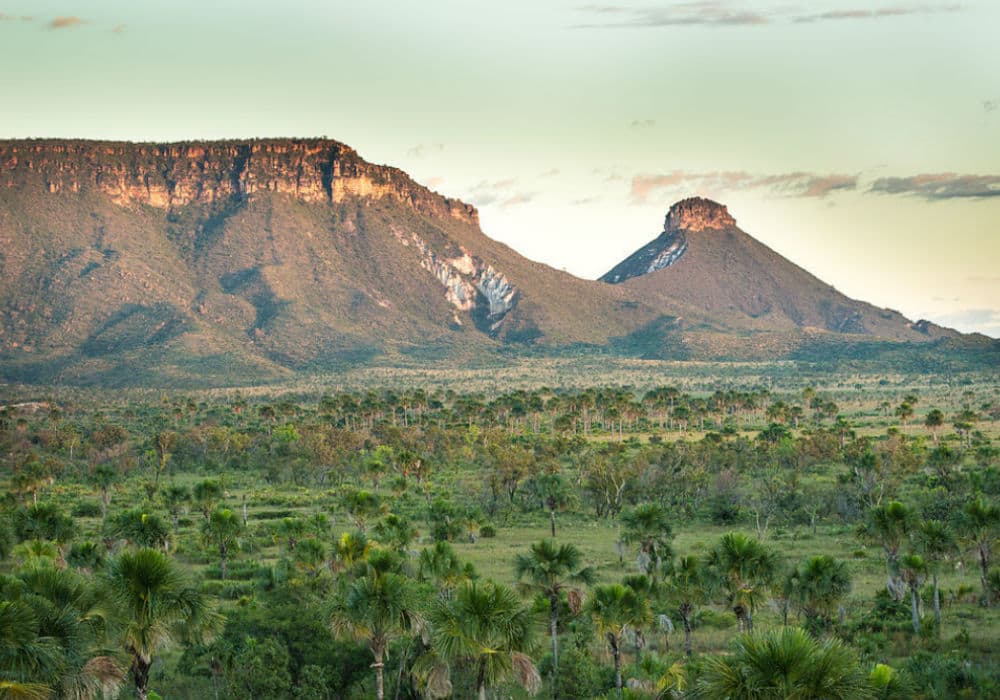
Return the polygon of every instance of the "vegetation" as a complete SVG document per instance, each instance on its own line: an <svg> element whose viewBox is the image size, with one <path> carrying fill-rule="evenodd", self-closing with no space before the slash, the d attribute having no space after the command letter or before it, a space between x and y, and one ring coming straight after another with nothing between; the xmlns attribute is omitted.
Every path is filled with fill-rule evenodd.
<svg viewBox="0 0 1000 700"><path fill-rule="evenodd" d="M994 557L1000 530L999 412L997 386L851 378L838 385L725 386L707 377L676 386L537 389L485 394L411 388L361 392L84 395L58 389L50 397L11 397L0 411L2 462L0 513L0 697L41 698L442 698L546 695L555 698L999 698L1000 576Z"/></svg>

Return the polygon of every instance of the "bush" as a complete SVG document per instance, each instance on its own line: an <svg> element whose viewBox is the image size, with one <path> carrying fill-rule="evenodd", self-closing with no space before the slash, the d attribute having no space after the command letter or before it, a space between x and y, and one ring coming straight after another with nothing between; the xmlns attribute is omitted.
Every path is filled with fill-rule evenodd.
<svg viewBox="0 0 1000 700"><path fill-rule="evenodd" d="M595 662L592 656L584 650L574 647L568 647L560 652L556 697L572 700L595 698L614 686L614 673L612 668L603 666ZM539 665L539 671L548 686L552 673L552 655L547 653ZM552 695L543 691L539 696Z"/></svg>
<svg viewBox="0 0 1000 700"><path fill-rule="evenodd" d="M101 509L98 503L86 501L81 501L74 506L70 514L75 517L100 517L101 513Z"/></svg>
<svg viewBox="0 0 1000 700"><path fill-rule="evenodd" d="M497 534L494 526L488 524L482 526L479 532L479 536L483 538L494 538Z"/></svg>

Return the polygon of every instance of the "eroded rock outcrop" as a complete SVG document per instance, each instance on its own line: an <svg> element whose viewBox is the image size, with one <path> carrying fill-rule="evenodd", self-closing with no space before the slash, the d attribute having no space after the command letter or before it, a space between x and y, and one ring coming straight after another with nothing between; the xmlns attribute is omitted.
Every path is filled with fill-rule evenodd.
<svg viewBox="0 0 1000 700"><path fill-rule="evenodd" d="M437 253L418 235L395 229L393 234L405 246L413 246L418 252L421 267L431 273L445 289L445 297L457 310L469 313L479 329L492 335L498 332L507 314L517 305L518 290L505 275L459 245L456 255L449 256ZM456 315L456 321L461 324L460 318Z"/></svg>
<svg viewBox="0 0 1000 700"><path fill-rule="evenodd" d="M390 197L405 201L424 213L452 217L478 225L476 208L459 201L442 197L413 182L407 175L398 169L366 163L354 150L338 142L325 139L274 139L264 140L146 144L82 141L0 141L0 186L8 188L39 186L51 193L100 191L121 207L145 205L160 209L173 209L195 204L209 205L234 199L248 199L262 192L282 193L308 203L339 203L350 197L378 199Z"/></svg>

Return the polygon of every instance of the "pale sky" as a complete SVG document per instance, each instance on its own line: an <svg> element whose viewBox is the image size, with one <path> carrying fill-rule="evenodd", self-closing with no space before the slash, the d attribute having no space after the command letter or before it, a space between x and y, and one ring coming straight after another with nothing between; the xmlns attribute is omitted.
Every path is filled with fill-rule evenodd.
<svg viewBox="0 0 1000 700"><path fill-rule="evenodd" d="M700 193L725 203L744 230L851 296L965 330L1000 337L1000 3L993 0L746 0L604 2L437 0L284 0L142 0L0 0L0 138L71 137L140 140L325 135L349 144L368 160L398 166L434 190L478 205L484 231L529 257L594 279L659 232L666 209L677 199Z"/></svg>

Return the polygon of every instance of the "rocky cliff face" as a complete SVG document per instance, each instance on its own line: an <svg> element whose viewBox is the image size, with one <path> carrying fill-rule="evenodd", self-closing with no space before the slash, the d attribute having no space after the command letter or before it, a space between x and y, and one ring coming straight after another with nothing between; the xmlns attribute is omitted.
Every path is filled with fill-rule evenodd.
<svg viewBox="0 0 1000 700"><path fill-rule="evenodd" d="M445 298L459 311L469 312L480 330L492 335L497 334L505 316L516 306L518 290L503 273L497 271L492 266L460 246L456 255L449 257L434 251L421 237L411 231L409 235L398 229L394 229L393 233L404 246L413 246L419 253L421 267L431 273L445 289ZM463 325L457 313L454 318L457 325Z"/></svg>
<svg viewBox="0 0 1000 700"><path fill-rule="evenodd" d="M600 278L600 281L617 284L634 277L651 273L668 267L679 261L688 249L687 232L699 232L709 229L723 229L736 226L736 221L728 212L725 206L704 198L695 197L679 201L672 206L666 216L663 231L659 236L621 262Z"/></svg>
<svg viewBox="0 0 1000 700"><path fill-rule="evenodd" d="M336 141L284 139L160 144L142 144L76 141L0 141L0 187L19 189L39 185L50 193L98 191L122 208L143 205L161 209L179 209L193 204L208 205L251 199L256 194L266 192L284 193L307 203L339 203L351 196L374 199L390 197L407 202L423 213L449 216L478 226L478 214L472 206L433 194L397 169L365 162L354 150Z"/></svg>

